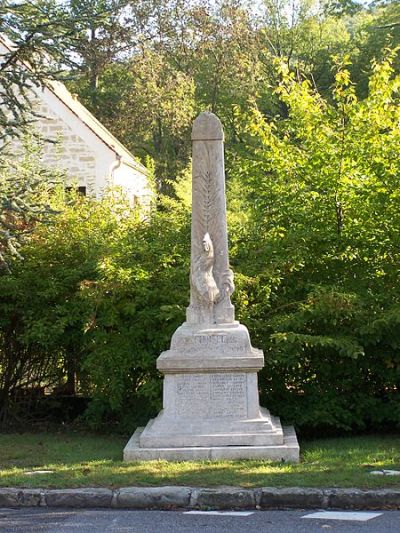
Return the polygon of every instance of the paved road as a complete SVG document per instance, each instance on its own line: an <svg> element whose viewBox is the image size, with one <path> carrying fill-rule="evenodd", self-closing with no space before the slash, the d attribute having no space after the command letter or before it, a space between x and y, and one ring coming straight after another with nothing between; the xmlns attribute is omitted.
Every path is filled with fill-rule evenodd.
<svg viewBox="0 0 400 533"><path fill-rule="evenodd" d="M261 533L265 532L282 533L319 533L323 532L358 533L400 533L400 511L382 511L381 515L366 521L356 521L301 518L313 511L257 511L247 516L236 515L232 516L226 515L187 514L176 511L163 512L159 511L103 510L83 510L45 509L36 508L32 509L0 509L0 533L36 532L57 533L109 533L159 533L193 533L197 532L208 533L228 531L230 533Z"/></svg>

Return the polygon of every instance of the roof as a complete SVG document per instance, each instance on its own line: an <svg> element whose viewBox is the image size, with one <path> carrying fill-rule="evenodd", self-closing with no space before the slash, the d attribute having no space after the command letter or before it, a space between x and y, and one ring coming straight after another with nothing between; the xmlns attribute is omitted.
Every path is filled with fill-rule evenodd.
<svg viewBox="0 0 400 533"><path fill-rule="evenodd" d="M146 167L137 161L131 152L125 148L123 144L115 137L111 133L101 122L96 119L92 113L71 94L63 83L55 80L46 80L46 87L74 114L110 149L119 157L123 159L123 162L147 175L148 171ZM10 51L16 50L16 46L4 35L0 34L0 43ZM25 63L28 69L30 66Z"/></svg>
<svg viewBox="0 0 400 533"><path fill-rule="evenodd" d="M115 138L104 125L94 117L94 116L84 105L80 103L78 99L70 93L62 82L51 80L46 83L47 88L85 124L97 137L120 157L123 158L124 162L133 166L142 172L148 174L148 170L140 163L133 156L116 137Z"/></svg>

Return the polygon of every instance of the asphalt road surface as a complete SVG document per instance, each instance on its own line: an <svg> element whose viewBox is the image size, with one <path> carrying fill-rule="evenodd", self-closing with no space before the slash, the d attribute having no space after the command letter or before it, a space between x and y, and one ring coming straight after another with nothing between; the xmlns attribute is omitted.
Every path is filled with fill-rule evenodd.
<svg viewBox="0 0 400 533"><path fill-rule="evenodd" d="M259 511L244 513L195 514L181 511L147 511L90 509L62 509L35 508L31 509L0 509L0 533L36 532L57 533L96 533L100 532L125 533L137 532L144 533L163 532L161 533L198 532L207 533L229 531L229 533L251 533L255 532L294 533L334 532L347 533L400 533L400 511L371 511L372 515L365 512L353 514L344 511L337 515L324 512L321 518L308 517L315 511Z"/></svg>

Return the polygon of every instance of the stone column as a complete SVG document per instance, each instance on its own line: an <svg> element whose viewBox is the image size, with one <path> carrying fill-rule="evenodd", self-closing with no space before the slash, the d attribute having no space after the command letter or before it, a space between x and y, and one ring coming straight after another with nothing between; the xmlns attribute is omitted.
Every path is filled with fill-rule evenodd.
<svg viewBox="0 0 400 533"><path fill-rule="evenodd" d="M226 213L224 155L223 141L224 137L221 123L215 115L209 112L205 112L200 114L194 122L192 132L193 149L192 162L192 213L191 244L190 305L187 310L187 320L189 324L221 324L234 322L234 308L230 301L230 297L233 291L233 274L229 267Z"/></svg>

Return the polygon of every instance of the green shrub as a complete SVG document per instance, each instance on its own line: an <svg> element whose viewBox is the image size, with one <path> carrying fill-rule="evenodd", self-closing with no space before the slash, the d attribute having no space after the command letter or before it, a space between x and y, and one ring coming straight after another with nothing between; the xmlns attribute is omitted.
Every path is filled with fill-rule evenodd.
<svg viewBox="0 0 400 533"><path fill-rule="evenodd" d="M70 205L61 202L60 211L52 224L36 228L32 239L23 249L24 260L15 262L12 272L0 278L0 381L1 407L3 420L22 416L21 392L45 387L47 391L67 394L82 393L93 398L85 417L91 427L120 423L121 430L143 421L160 406L161 389L159 376L155 368L155 360L162 350L167 348L172 332L182 320L188 291L186 268L189 260L189 212L177 202L165 199L159 209L146 221L120 197L112 193L101 200L75 197Z"/></svg>

